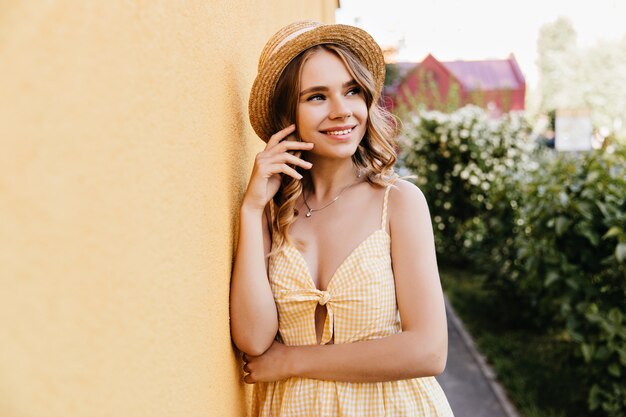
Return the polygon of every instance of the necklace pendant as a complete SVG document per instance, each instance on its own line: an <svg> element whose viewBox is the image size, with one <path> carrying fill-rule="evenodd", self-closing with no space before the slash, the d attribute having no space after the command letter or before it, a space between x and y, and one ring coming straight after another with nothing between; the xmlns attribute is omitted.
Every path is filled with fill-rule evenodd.
<svg viewBox="0 0 626 417"><path fill-rule="evenodd" d="M307 217L311 217L312 213L312 210L309 209L309 210L306 214L305 216Z"/></svg>

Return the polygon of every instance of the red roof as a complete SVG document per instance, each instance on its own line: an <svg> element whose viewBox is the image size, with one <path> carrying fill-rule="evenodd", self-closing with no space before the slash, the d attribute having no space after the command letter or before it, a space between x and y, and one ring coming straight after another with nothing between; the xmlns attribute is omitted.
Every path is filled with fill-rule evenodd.
<svg viewBox="0 0 626 417"><path fill-rule="evenodd" d="M517 89L524 86L524 79L514 57L511 55L507 60L462 61L441 62L452 75L464 86L467 91L484 90Z"/></svg>
<svg viewBox="0 0 626 417"><path fill-rule="evenodd" d="M401 101L407 103L407 98L412 95L421 100L429 108L438 108L443 103L437 103L441 98L450 97L452 85L457 84L460 89L457 93L460 100L458 105L464 105L472 103L482 106L490 106L494 104L499 111L524 110L525 92L526 88L525 80L512 53L507 59L478 61L440 61L430 54L419 63L395 63L397 77L392 84L385 87L384 94L388 108L394 108ZM432 85L428 84L423 84L428 73L436 83L436 92L431 91Z"/></svg>

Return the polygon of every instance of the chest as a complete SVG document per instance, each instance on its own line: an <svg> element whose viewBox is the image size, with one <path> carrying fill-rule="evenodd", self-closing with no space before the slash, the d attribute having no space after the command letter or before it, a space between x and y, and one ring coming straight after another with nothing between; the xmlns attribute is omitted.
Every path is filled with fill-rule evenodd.
<svg viewBox="0 0 626 417"><path fill-rule="evenodd" d="M366 249L371 249L372 245L381 244L376 238L381 231L378 222L370 221L358 216L354 216L350 218L328 218L322 223L322 219L303 219L292 226L291 236L297 256L301 257L316 288L320 290L325 290L333 278L344 264L353 257L366 256L359 253Z"/></svg>
<svg viewBox="0 0 626 417"><path fill-rule="evenodd" d="M321 211L315 212L309 217L305 216L306 210L303 204L299 208L300 214L292 225L289 233L297 256L303 262L307 273L317 289L326 290L332 279L339 272L346 262L360 256L363 249L381 243L375 239L382 237L388 237L385 231L381 231L381 219L383 207L381 190L373 189L369 187L358 193L359 189L355 189L353 193L344 197Z"/></svg>

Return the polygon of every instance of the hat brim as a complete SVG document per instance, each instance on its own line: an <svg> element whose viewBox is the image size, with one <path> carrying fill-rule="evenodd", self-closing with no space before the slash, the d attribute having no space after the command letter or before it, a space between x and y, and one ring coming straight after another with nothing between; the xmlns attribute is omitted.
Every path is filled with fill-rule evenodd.
<svg viewBox="0 0 626 417"><path fill-rule="evenodd" d="M314 46L324 44L338 44L346 47L353 52L372 74L375 82L374 101L378 99L383 87L385 74L384 58L380 47L370 35L362 29L352 26L340 24L322 24L298 35L284 43L270 58L260 63L258 73L251 90L248 106L250 120L253 128L259 137L266 142L274 134L277 127L273 126L270 113L273 94L279 78L287 65L302 52Z"/></svg>

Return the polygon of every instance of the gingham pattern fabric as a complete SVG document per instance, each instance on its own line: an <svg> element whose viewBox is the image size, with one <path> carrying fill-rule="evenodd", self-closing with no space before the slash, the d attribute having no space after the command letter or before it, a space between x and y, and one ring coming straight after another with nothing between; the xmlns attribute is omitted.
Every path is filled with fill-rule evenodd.
<svg viewBox="0 0 626 417"><path fill-rule="evenodd" d="M326 292L316 289L305 260L299 251L291 245L271 259L269 265L269 277L279 316L279 335L285 345L317 345L315 326L315 310L318 303L327 307L327 313L321 343L347 343L385 337L401 331L399 312L396 303L394 279L391 264L390 248L391 240L387 230L387 205L390 185L384 195L381 228L371 234L353 250L331 277ZM337 382L300 378L291 378L283 381L255 384L253 392L252 416L293 417L299 416L348 417L362 417L453 416L444 393L434 377L372 383Z"/></svg>

